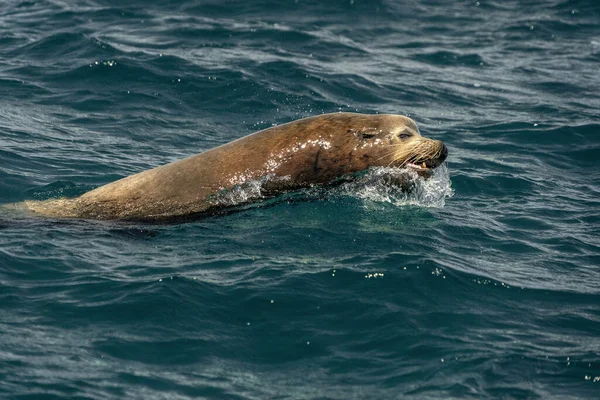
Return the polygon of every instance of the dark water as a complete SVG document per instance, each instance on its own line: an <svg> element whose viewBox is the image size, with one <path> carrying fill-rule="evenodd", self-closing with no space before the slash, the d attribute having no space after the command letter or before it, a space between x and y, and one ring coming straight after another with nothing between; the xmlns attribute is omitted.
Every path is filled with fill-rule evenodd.
<svg viewBox="0 0 600 400"><path fill-rule="evenodd" d="M0 9L0 203L75 195L129 174L185 157L275 124L326 112L405 113L417 120L424 135L443 140L450 149L447 170L439 173L437 185L407 199L388 194L383 186L368 183L317 195L305 193L228 215L184 224L162 226L40 219L0 213L0 398L168 399L206 398L223 399L600 399L600 5L596 0L500 1L227 1L5 0Z"/></svg>

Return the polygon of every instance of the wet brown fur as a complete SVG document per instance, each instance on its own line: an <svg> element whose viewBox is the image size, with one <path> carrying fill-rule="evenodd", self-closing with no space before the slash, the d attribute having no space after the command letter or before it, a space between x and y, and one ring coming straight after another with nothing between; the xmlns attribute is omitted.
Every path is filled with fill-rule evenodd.
<svg viewBox="0 0 600 400"><path fill-rule="evenodd" d="M440 157L444 146L441 142L421 137L415 123L410 118L398 115L368 115L348 113L335 113L322 115L295 121L258 132L188 158L130 176L88 192L77 198L25 202L30 211L47 216L95 219L115 219L156 221L205 213L223 205L218 194L250 181L272 176L264 189L273 193L331 182L337 178L376 166L402 166L409 162L418 163ZM397 136L406 132L412 136L403 140Z"/></svg>

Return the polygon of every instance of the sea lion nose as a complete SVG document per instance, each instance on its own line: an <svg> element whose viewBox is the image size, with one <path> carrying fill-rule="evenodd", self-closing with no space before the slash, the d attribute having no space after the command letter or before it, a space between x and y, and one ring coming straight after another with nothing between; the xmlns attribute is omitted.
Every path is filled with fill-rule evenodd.
<svg viewBox="0 0 600 400"><path fill-rule="evenodd" d="M442 143L442 150L439 158L442 162L447 158L448 154L448 150L445 144Z"/></svg>

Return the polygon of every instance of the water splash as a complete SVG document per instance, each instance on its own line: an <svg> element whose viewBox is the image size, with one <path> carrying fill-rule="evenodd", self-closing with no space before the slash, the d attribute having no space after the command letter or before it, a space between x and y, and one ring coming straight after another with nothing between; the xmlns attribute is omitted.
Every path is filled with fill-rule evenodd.
<svg viewBox="0 0 600 400"><path fill-rule="evenodd" d="M404 169L380 167L370 169L354 179L334 188L316 187L299 191L301 196L309 198L316 197L316 198L346 196L357 198L370 203L390 203L397 206L412 205L440 208L445 206L445 200L453 195L449 173L445 163L434 170L432 176L426 179L419 175L413 170L409 168ZM231 189L221 191L215 199L218 204L225 206L236 206L262 199L272 198L272 187L290 184L290 178L270 175L257 180L249 180L241 185L237 185ZM327 195L323 196L326 190Z"/></svg>
<svg viewBox="0 0 600 400"><path fill-rule="evenodd" d="M223 189L215 196L215 203L224 206L233 206L247 203L253 200L264 198L263 191L263 187L270 177L266 177L259 180L248 180L244 183L240 185L236 185L230 189Z"/></svg>
<svg viewBox="0 0 600 400"><path fill-rule="evenodd" d="M384 202L398 206L411 205L439 208L444 207L446 199L452 197L455 192L452 188L447 165L444 164L434 170L432 176L426 179L418 175L415 171L407 169L379 167L368 170L366 174L351 182L346 183L339 188L341 194L356 197L366 201L379 203Z"/></svg>

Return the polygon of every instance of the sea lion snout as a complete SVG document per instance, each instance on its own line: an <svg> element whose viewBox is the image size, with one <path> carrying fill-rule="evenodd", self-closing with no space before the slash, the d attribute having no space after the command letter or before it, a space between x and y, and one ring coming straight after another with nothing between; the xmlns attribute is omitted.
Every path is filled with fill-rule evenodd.
<svg viewBox="0 0 600 400"><path fill-rule="evenodd" d="M440 162L444 162L446 159L448 155L448 149L446 145L442 142L442 151L439 158L442 161Z"/></svg>
<svg viewBox="0 0 600 400"><path fill-rule="evenodd" d="M441 149L439 155L431 160L430 161L431 166L427 166L430 168L435 168L442 164L446 159L448 155L448 149L446 145L442 142L440 141L435 141L438 142L441 147ZM428 164L427 161L426 164Z"/></svg>

